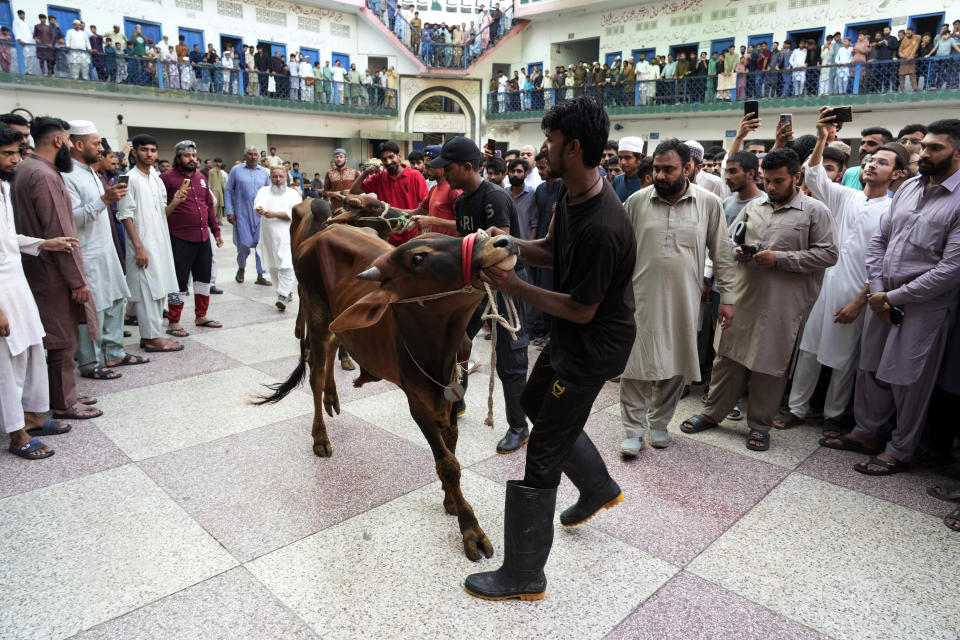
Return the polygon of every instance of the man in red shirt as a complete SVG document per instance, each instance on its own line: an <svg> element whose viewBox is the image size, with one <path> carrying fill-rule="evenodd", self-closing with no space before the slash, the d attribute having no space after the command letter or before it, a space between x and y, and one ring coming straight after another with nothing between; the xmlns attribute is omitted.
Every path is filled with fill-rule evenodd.
<svg viewBox="0 0 960 640"><path fill-rule="evenodd" d="M436 182L435 186L430 188L427 198L423 200L417 209L406 211L421 230L457 237L455 214L455 203L462 190L452 188L446 180L444 168L435 168L425 165L428 178Z"/></svg>
<svg viewBox="0 0 960 640"><path fill-rule="evenodd" d="M204 174L197 171L198 166L196 144L192 141L186 140L176 144L173 167L161 175L167 194L166 214L179 290L168 295L169 321L167 333L179 337L190 335L179 324L189 279L192 274L195 299L195 325L219 329L223 324L206 317L209 301L212 259L212 248L208 239L212 231L218 248L223 245L212 194Z"/></svg>
<svg viewBox="0 0 960 640"><path fill-rule="evenodd" d="M373 193L377 195L378 199L396 208L408 210L417 208L428 194L425 180L421 173L402 164L399 147L396 142L386 141L380 147L378 156L382 164L369 166L353 183L350 194Z"/></svg>

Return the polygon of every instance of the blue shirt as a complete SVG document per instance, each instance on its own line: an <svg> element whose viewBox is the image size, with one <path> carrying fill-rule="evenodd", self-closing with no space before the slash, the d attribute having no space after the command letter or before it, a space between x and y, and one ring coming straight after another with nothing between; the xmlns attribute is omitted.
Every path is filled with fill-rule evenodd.
<svg viewBox="0 0 960 640"><path fill-rule="evenodd" d="M563 181L558 179L551 188L546 181L538 185L535 191L535 200L537 211L537 229L536 238L539 239L546 237L553 217L555 204Z"/></svg>
<svg viewBox="0 0 960 640"><path fill-rule="evenodd" d="M642 181L637 174L632 178L628 180L625 173L621 173L613 179L612 184L614 190L622 203L633 193L641 189Z"/></svg>

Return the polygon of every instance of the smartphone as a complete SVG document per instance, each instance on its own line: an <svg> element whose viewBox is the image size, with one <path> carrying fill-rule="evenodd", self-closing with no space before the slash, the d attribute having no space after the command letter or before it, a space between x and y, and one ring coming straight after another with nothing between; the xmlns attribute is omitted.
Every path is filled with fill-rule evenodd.
<svg viewBox="0 0 960 640"><path fill-rule="evenodd" d="M486 147L492 152L494 152L496 148L496 141L493 139L488 139L486 143Z"/></svg>
<svg viewBox="0 0 960 640"><path fill-rule="evenodd" d="M744 102L744 115L747 116L752 114L754 118L759 117L759 105L758 101L754 100L749 100Z"/></svg>
<svg viewBox="0 0 960 640"><path fill-rule="evenodd" d="M184 180L180 188L182 190L186 191L189 187L191 182L190 179L184 179Z"/></svg>
<svg viewBox="0 0 960 640"><path fill-rule="evenodd" d="M784 113L785 114L780 114L779 119L779 125L789 124L792 128L792 114Z"/></svg>
<svg viewBox="0 0 960 640"><path fill-rule="evenodd" d="M834 124L840 124L848 122L852 122L852 106L846 106L844 107L835 107L826 114L835 116Z"/></svg>
<svg viewBox="0 0 960 640"><path fill-rule="evenodd" d="M897 326L902 325L904 318L904 312L902 307L895 306L891 306L890 311L890 317L891 323Z"/></svg>
<svg viewBox="0 0 960 640"><path fill-rule="evenodd" d="M122 175L118 177L118 185L121 186L127 187L128 185L129 179L129 175Z"/></svg>

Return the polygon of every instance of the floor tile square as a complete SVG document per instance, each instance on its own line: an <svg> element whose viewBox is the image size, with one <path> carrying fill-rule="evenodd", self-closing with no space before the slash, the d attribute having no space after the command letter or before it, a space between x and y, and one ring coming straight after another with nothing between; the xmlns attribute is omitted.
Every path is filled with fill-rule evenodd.
<svg viewBox="0 0 960 640"><path fill-rule="evenodd" d="M686 564L767 494L788 472L782 468L753 460L684 438L676 438L668 448L659 450L645 448L637 459L623 459L618 452L622 436L619 419L599 411L589 418L586 429L605 461L611 476L618 482L625 496L625 501L613 509L601 512L590 524L624 541L674 564ZM500 481L523 477L526 453L524 449L516 454L494 456L475 466L473 470ZM557 499L564 507L575 502L579 494L565 476Z"/></svg>
<svg viewBox="0 0 960 640"><path fill-rule="evenodd" d="M311 414L143 461L140 466L209 532L239 559L247 561L390 500L436 479L433 456L408 442L346 414L333 421L328 430L334 449L332 458L319 458L312 453ZM255 473L237 474L238 469L256 469Z"/></svg>
<svg viewBox="0 0 960 640"><path fill-rule="evenodd" d="M947 603L960 602L960 583L946 578L960 573L960 538L941 524L941 519L799 474L793 473L686 568L693 573L820 632L839 639L894 638L955 639L960 633L960 609Z"/></svg>
<svg viewBox="0 0 960 640"><path fill-rule="evenodd" d="M722 638L742 640L826 640L827 637L726 590L686 572L680 572L658 591L608 636L609 640L662 640L668 638L682 638L686 640L712 640Z"/></svg>
<svg viewBox="0 0 960 640"><path fill-rule="evenodd" d="M313 404L310 397L302 393L292 393L280 403L261 406L251 405L251 399L265 392L264 384L277 382L261 372L247 367L242 367L199 376L179 379L147 387L105 395L99 405L105 413L97 422L98 427L134 460L140 460L308 413L312 414Z"/></svg>
<svg viewBox="0 0 960 640"><path fill-rule="evenodd" d="M300 344L294 335L295 315L288 315L282 318L263 323L213 330L193 336L194 340L231 357L240 362L247 364L300 354Z"/></svg>
<svg viewBox="0 0 960 640"><path fill-rule="evenodd" d="M288 606L326 638L387 637L568 638L600 638L675 573L676 568L596 530L564 531L557 527L553 549L546 568L548 587L544 601L491 603L471 597L462 588L464 577L471 572L495 569L501 563L504 486L467 471L463 474L464 491L496 549L494 558L473 564L464 555L455 519L444 515L438 481L247 564L248 569Z"/></svg>
<svg viewBox="0 0 960 640"><path fill-rule="evenodd" d="M96 425L95 421L82 420L72 422L72 431L62 435L41 437L42 441L56 452L53 456L39 461L27 460L4 452L0 469L0 498L23 493L89 474L127 464L130 460ZM10 443L4 440L5 447Z"/></svg>
<svg viewBox="0 0 960 640"><path fill-rule="evenodd" d="M244 568L238 567L110 621L74 636L73 640L112 640L124 638L143 640L198 639L211 640L273 640L279 638L286 640L308 640L318 638L305 623L284 606Z"/></svg>
<svg viewBox="0 0 960 640"><path fill-rule="evenodd" d="M0 638L63 638L214 576L238 564L225 550L133 464L0 500L0 603Z"/></svg>
<svg viewBox="0 0 960 640"><path fill-rule="evenodd" d="M870 456L821 447L796 470L801 473L869 495L933 515L942 516L953 509L954 504L933 498L926 493L927 488L934 486L954 486L958 481L938 474L929 469L914 466L909 472L886 477L869 476L853 470L855 464L866 461Z"/></svg>
<svg viewBox="0 0 960 640"><path fill-rule="evenodd" d="M178 340L185 346L183 350L177 352L157 353L148 353L136 344L131 348L127 348L129 353L149 358L150 362L140 365L116 367L115 371L122 374L120 378L112 380L94 380L82 377L76 372L77 389L81 396L88 395L99 398L107 394L183 378L186 372L193 376L236 367L241 363L191 338Z"/></svg>

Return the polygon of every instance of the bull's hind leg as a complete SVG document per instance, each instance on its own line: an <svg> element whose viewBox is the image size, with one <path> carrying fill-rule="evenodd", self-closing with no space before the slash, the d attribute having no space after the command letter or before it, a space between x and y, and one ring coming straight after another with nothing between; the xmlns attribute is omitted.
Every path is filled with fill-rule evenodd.
<svg viewBox="0 0 960 640"><path fill-rule="evenodd" d="M448 512L457 515L466 556L473 561L477 561L483 556L490 558L493 554L493 546L479 525L473 510L462 494L460 487L460 465L453 452L446 447L444 434L450 427L449 423L437 416L438 412L419 403L411 393L408 397L410 403L411 413L428 442L435 459L435 466L445 494L444 505Z"/></svg>
<svg viewBox="0 0 960 640"><path fill-rule="evenodd" d="M309 358L310 366L310 384L314 400L314 413L312 431L314 454L321 457L328 457L332 455L332 447L328 437L323 415L326 395L325 391L326 377L326 357L329 346L328 335L323 335L322 331L312 325L309 328L311 339Z"/></svg>

